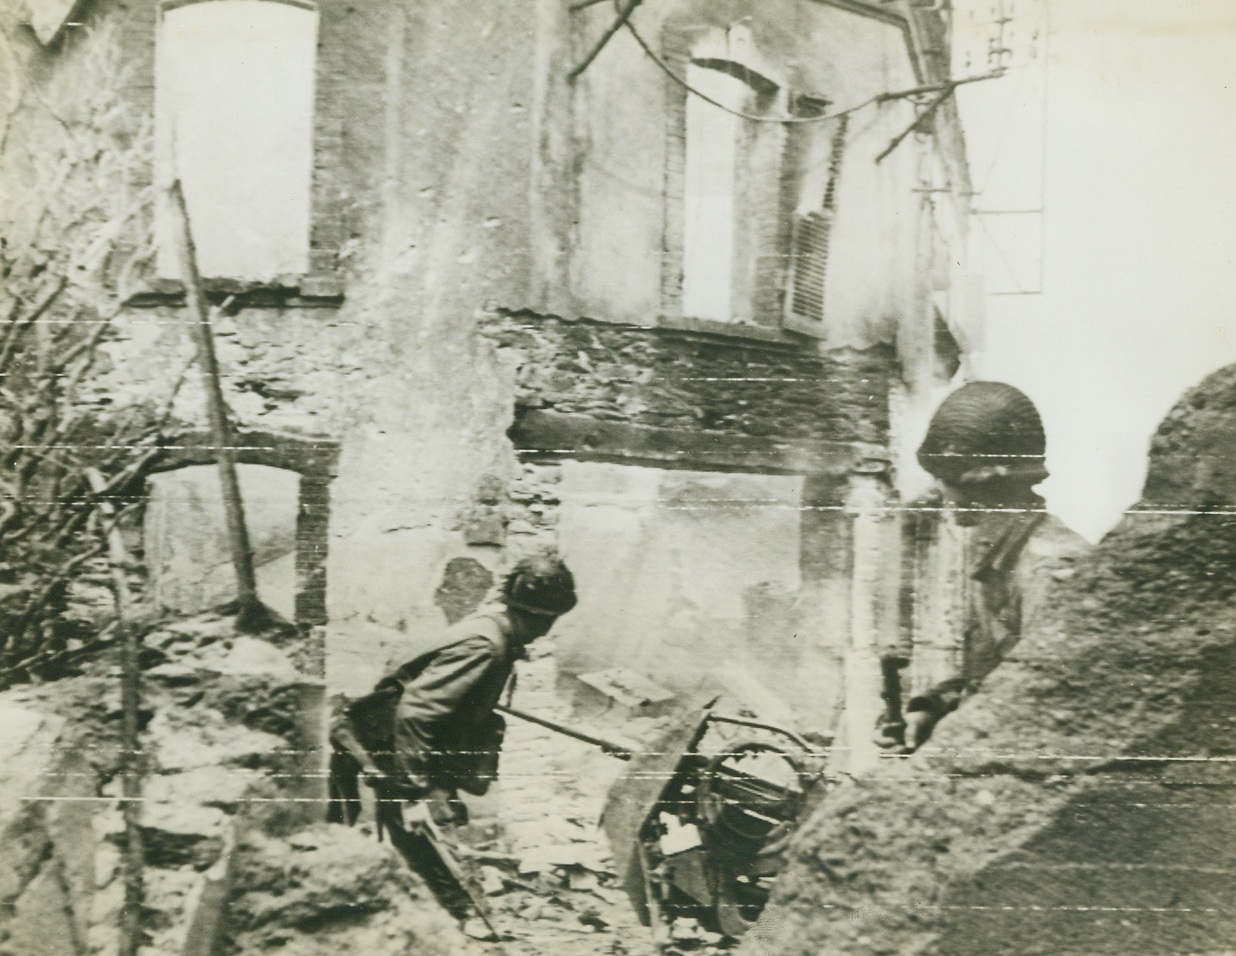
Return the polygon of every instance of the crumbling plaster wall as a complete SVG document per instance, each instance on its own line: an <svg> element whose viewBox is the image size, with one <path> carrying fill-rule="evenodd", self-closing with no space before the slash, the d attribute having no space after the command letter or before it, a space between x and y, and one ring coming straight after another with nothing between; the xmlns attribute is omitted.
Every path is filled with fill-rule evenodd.
<svg viewBox="0 0 1236 956"><path fill-rule="evenodd" d="M332 634L362 659L374 656L349 634L353 625L373 624L386 638L443 618L431 599L447 558L470 551L458 527L485 474L503 481L515 473L505 434L511 415L511 385L491 346L475 336L476 317L484 302L527 300L530 136L534 18L532 3L464 2L352 4L322 0L320 14L315 150L312 277L282 279L278 288L239 293L234 313L218 318L216 333L224 390L238 426L343 439L339 473L332 487L332 538L329 564ZM117 321L97 383L113 408L144 404L157 415L175 392L171 418L202 430L206 416L184 309L173 288L155 282ZM90 6L85 25L53 48L24 41L35 86L52 74L71 77L87 44L118 43L127 70L115 79L139 115L153 116L153 52L157 27L156 4L126 5L104 1ZM495 566L499 550L490 544L472 549L479 561ZM134 188L152 185L154 169L133 170Z"/></svg>
<svg viewBox="0 0 1236 956"><path fill-rule="evenodd" d="M835 465L829 474L794 473L810 444L871 454L877 467L887 439L887 398L893 365L888 349L817 353L789 346L521 312L494 314L484 328L515 372L517 414L579 416L632 428L665 429L682 447L696 442L721 454L730 442L756 437L784 450L743 466L706 471L685 458L671 468L641 457L640 448L607 447L597 460L585 434L576 450L525 448L527 481L510 495L518 508L506 528L528 540L556 540L577 573L581 606L557 626L556 652L564 671L577 673L619 666L635 669L679 691L732 691L755 705L779 706L794 721L831 734L835 728L854 607L859 609L865 639L896 626L896 610L876 587L852 587L853 521L873 503L851 496L849 465ZM864 536L872 580L895 580L887 572L886 535Z"/></svg>
<svg viewBox="0 0 1236 956"><path fill-rule="evenodd" d="M677 99L687 95L650 61L632 38L621 31L573 85L551 81L544 94L559 119L574 118L567 133L549 127L538 140L538 167L542 181L577 183L567 205L542 214L553 241L538 247L548 309L564 315L583 315L646 326L673 310L672 271L668 213L683 204L682 185L666 174ZM898 319L913 312L918 198L915 194L918 149L910 142L877 165L873 159L914 117L905 101L893 101L852 115L830 249L828 345L865 347L892 338ZM824 3L801 0L679 0L640 7L634 19L643 38L662 55L664 31L744 23L752 29L757 53L779 71L773 79L794 92L828 97L834 110L855 106L878 94L918 85L904 33L897 25ZM545 59L561 74L580 61L610 18L608 7L598 7L575 14L547 14ZM779 326L780 314L755 316L761 326ZM820 124L827 137L835 124Z"/></svg>
<svg viewBox="0 0 1236 956"><path fill-rule="evenodd" d="M533 46L531 4L481 3L346 5L322 4L322 70L337 71L332 109L341 124L342 152L338 190L344 199L347 293L337 320L347 331L331 400L336 406L332 431L344 438L339 474L332 492L332 538L329 568L332 663L365 665L352 683L366 683L399 641L399 633L438 629L443 619L432 598L447 559L468 552L492 569L500 556L490 543L468 546L459 530L460 513L468 509L483 475L509 478L513 466L505 436L511 413L509 382L490 347L474 335L477 312L486 301L523 301L527 284L529 123Z"/></svg>

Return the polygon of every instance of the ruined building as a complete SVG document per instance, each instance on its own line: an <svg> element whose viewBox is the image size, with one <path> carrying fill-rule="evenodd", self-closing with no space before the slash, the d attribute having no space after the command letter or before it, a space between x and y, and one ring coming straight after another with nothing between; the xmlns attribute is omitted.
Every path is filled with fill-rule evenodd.
<svg viewBox="0 0 1236 956"><path fill-rule="evenodd" d="M616 14L611 5L548 0L139 0L5 2L3 171L5 196L55 195L58 169L94 169L101 194L129 204L99 242L119 303L92 378L101 415L166 405L185 428L151 480L144 541L154 595L187 610L226 594L226 560L202 407L178 262L169 245L168 182L182 180L209 298L226 305L215 327L226 395L236 420L264 596L323 643L328 679L337 690L364 690L409 638L471 608L510 557L550 541L559 545L579 580L581 607L561 623L555 653L569 674L623 668L684 692L708 680L759 699L768 690L805 727L833 732L847 672L861 683L875 666L871 647L904 633L945 634L950 607L905 609L899 502L924 485L910 453L939 394L981 343L964 243L969 182L955 107L938 86L948 72L946 4L892 0L647 0L590 60ZM10 244L39 233L35 215L6 200ZM924 569L947 575L956 551L927 536ZM875 691L854 716L867 728L879 703Z"/></svg>

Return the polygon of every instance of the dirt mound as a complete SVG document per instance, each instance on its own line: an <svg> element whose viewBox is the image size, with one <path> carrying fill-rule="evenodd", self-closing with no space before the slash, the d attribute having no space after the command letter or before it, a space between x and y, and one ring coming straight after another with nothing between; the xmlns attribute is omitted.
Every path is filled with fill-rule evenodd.
<svg viewBox="0 0 1236 956"><path fill-rule="evenodd" d="M759 932L743 946L746 952L784 954L848 953L1021 954L1160 954L1228 951L1236 926L1222 875L1236 865L1236 845L1221 836L1236 827L1230 787L1236 786L1236 699L1230 688L1236 669L1236 520L1229 512L1236 501L1236 366L1215 374L1184 398L1157 431L1144 501L1066 580L1057 580L1049 611L976 695L941 726L934 741L911 759L891 759L867 780L839 786L800 833L794 865L786 872Z"/></svg>

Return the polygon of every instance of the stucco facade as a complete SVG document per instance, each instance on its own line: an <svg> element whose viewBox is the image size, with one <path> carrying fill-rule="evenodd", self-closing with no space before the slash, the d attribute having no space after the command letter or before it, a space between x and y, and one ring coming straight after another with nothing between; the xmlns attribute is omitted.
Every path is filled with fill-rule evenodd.
<svg viewBox="0 0 1236 956"><path fill-rule="evenodd" d="M948 76L941 15L907 0L666 0L642 4L631 23L665 67L740 91L761 120L733 118L733 193L714 203L699 137L723 131L626 31L618 32L579 76L569 76L614 18L608 4L573 11L562 0L435 0L428 2L297 2L286 16L315 37L304 273L206 276L212 301L228 304L215 327L226 395L252 462L299 470L295 613L324 646L328 677L336 689L362 691L414 635L443 625L446 606L465 604L518 553L554 542L577 571L581 609L560 623L561 666L577 672L625 663L684 692L711 682L778 689L808 727L833 733L848 672L871 675L874 646L900 637L898 492L922 487L909 452L935 398L979 336L980 317L964 308L965 156L951 103L879 160ZM133 130L152 130L150 150L118 174L155 222L169 176L228 184L213 154L175 155L175 124L195 106L157 90L160 34L189 6L211 6L239 22L277 0L199 0L191 4L100 0L80 5L79 22L34 32L20 3L5 16L5 55L14 85L4 144L4 189L26 189L102 84L117 90ZM152 260L115 321L95 383L111 409L167 402L190 434L204 428L182 289L165 259ZM806 268L796 229L813 211L827 238L813 250L825 293L815 316L795 316L794 269ZM699 209L734 219L725 239L727 295L718 301L689 267L721 241L693 227ZM211 199L187 189L200 248L238 240L205 211ZM55 83L73 116L48 116L44 94ZM221 151L243 176L244 150ZM169 455L165 468L210 459Z"/></svg>

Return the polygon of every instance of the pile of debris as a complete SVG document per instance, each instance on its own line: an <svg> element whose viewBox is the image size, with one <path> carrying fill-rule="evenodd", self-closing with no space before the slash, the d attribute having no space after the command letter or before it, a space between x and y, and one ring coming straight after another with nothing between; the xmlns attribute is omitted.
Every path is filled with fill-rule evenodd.
<svg viewBox="0 0 1236 956"><path fill-rule="evenodd" d="M1156 434L1144 502L1067 579L1056 581L1049 611L978 693L943 723L932 742L912 758L890 758L872 777L836 788L798 836L794 859L746 952L778 954L1039 954L1149 954L1229 952L1236 928L1226 877L1236 865L1236 850L1217 836L1236 827L1231 788L1236 785L1236 699L1230 681L1236 670L1236 453L1236 371L1236 366L1215 374L1183 399Z"/></svg>
<svg viewBox="0 0 1236 956"><path fill-rule="evenodd" d="M323 815L323 686L297 669L297 632L278 628L257 636L239 636L230 617L207 615L151 628L143 637L142 747L144 754L141 831L145 854L142 924L144 956L194 956L280 952L335 954L344 946L362 952L412 951L440 956L476 952L393 851L362 834L317 823ZM49 684L20 686L0 694L0 887L0 954L66 956L117 952L124 884L119 669L116 653L109 651L83 663L79 674Z"/></svg>

